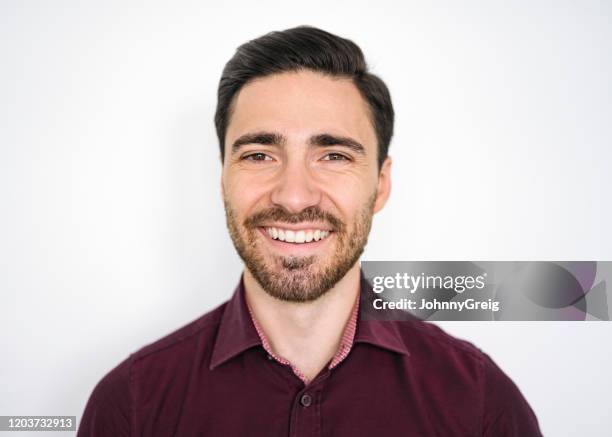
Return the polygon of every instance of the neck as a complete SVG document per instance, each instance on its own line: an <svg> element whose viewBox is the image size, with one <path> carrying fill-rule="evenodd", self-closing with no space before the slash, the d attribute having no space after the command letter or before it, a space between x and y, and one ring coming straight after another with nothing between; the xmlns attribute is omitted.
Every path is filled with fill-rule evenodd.
<svg viewBox="0 0 612 437"><path fill-rule="evenodd" d="M247 302L259 326L263 331L274 354L287 360L303 374L308 381L312 380L337 352L343 332L360 291L360 266L357 262L336 285L315 301L307 302L286 302L270 296L259 284L248 269L245 269L243 280Z"/></svg>

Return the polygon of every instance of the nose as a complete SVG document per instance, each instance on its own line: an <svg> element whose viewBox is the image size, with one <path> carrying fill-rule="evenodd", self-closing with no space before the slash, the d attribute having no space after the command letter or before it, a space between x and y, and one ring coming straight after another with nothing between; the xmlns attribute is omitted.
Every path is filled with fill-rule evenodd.
<svg viewBox="0 0 612 437"><path fill-rule="evenodd" d="M316 184L312 172L305 163L298 160L293 160L292 162L288 162L283 167L271 195L271 200L275 205L279 206L292 213L298 213L306 208L314 205L318 205L321 199L321 193Z"/></svg>

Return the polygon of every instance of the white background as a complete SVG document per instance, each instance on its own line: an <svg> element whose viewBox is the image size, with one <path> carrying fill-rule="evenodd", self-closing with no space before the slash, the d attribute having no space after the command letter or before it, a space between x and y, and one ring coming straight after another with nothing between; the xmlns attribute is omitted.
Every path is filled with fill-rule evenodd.
<svg viewBox="0 0 612 437"><path fill-rule="evenodd" d="M200 316L229 297L242 269L226 231L219 186L219 153L212 120L220 71L239 44L270 31L308 23L352 39L362 47L372 67L390 86L397 114L396 132L390 151L394 161L392 198L376 219L364 260L612 260L611 157L612 122L611 4L597 1L433 2L350 1L345 3L236 1L220 2L64 2L2 0L0 8L0 415L80 415L90 392L103 375L133 351ZM446 330L481 347L512 377L535 410L545 436L609 436L612 353L612 324L608 322L457 323L441 323Z"/></svg>

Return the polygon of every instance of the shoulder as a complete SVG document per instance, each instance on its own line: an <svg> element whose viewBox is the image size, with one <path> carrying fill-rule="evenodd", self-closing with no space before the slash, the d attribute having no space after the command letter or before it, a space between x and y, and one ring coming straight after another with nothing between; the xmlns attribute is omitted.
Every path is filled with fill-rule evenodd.
<svg viewBox="0 0 612 437"><path fill-rule="evenodd" d="M165 386L174 383L187 381L192 368L199 363L208 362L212 353L221 319L228 302L226 302L197 319L134 352L129 358L130 366L130 384L132 391L133 403L138 404L144 399L161 396ZM181 388L183 384L173 384L173 391Z"/></svg>
<svg viewBox="0 0 612 437"><path fill-rule="evenodd" d="M539 423L534 412L520 390L510 377L501 369L489 355L469 341L455 337L433 323L424 321L412 321L410 322L397 322L397 327L410 353L410 359L422 363L418 368L426 369L427 373L447 381L447 396L453 386L462 391L469 387L471 392L477 395L481 419L481 428L484 436L513 435L540 437Z"/></svg>
<svg viewBox="0 0 612 437"><path fill-rule="evenodd" d="M406 322L394 322L405 345L410 354L410 359L419 362L426 363L427 370L442 370L449 375L461 373L465 380L477 384L480 391L484 394L489 391L499 389L510 392L516 392L516 387L511 380L493 360L490 356L470 341L453 336L440 327L432 322L418 320Z"/></svg>
<svg viewBox="0 0 612 437"><path fill-rule="evenodd" d="M133 362L137 362L160 355L172 355L178 349L192 346L195 341L208 340L213 341L215 335L225 308L227 304L227 301L197 319L145 346L133 353L131 357Z"/></svg>
<svg viewBox="0 0 612 437"><path fill-rule="evenodd" d="M168 379L179 373L188 371L188 361L185 357L193 358L198 348L207 350L213 343L227 301L197 319L134 352L106 374L95 386L89 398L79 425L77 437L104 435L125 436L130 435L134 420L130 413L139 397L148 395L137 389L136 385L154 387L144 382L143 378Z"/></svg>
<svg viewBox="0 0 612 437"><path fill-rule="evenodd" d="M104 376L94 388L88 400L78 428L77 437L112 435L119 437L131 435L131 423L130 410L131 406L130 377L131 358L127 358Z"/></svg>
<svg viewBox="0 0 612 437"><path fill-rule="evenodd" d="M424 355L429 357L436 356L443 357L447 359L452 356L463 362L482 367L485 362L485 355L482 350L469 341L453 336L437 325L431 322L418 320L403 322L394 322L401 337L408 350L418 351L420 355Z"/></svg>

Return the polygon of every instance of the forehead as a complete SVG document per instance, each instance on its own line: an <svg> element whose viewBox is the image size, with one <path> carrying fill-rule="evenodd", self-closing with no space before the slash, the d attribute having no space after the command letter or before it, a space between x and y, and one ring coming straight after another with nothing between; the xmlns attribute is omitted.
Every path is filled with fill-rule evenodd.
<svg viewBox="0 0 612 437"><path fill-rule="evenodd" d="M226 143L249 131L278 131L289 137L307 137L315 133L330 133L352 137L361 142L366 149L375 147L376 137L371 121L368 104L350 79L333 77L310 71L299 71L282 73L256 79L246 84L235 97L232 113L226 136Z"/></svg>

